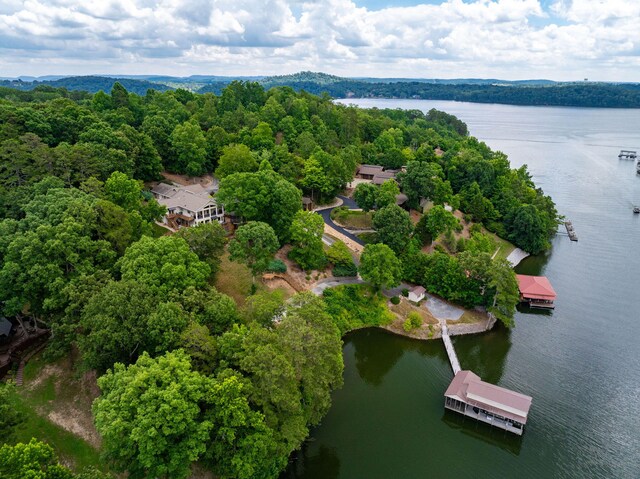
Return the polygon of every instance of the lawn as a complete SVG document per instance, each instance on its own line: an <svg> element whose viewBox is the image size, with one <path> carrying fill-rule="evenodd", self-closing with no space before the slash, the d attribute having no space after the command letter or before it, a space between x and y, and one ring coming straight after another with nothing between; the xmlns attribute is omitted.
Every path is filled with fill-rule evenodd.
<svg viewBox="0 0 640 479"><path fill-rule="evenodd" d="M251 293L252 277L250 270L244 265L236 262L230 261L228 253L225 253L221 259L220 269L216 276L215 287L221 292L233 298L239 307L244 304L245 300ZM257 278L256 283L258 290L264 288L261 282Z"/></svg>
<svg viewBox="0 0 640 479"><path fill-rule="evenodd" d="M391 303L389 307L390 310L398 315L403 320L407 319L408 314L413 311L418 313L422 318L424 324L438 324L438 320L425 308L416 306L412 304L405 298L401 298L400 304L395 305Z"/></svg>
<svg viewBox="0 0 640 479"><path fill-rule="evenodd" d="M506 240L501 238L493 233L485 231L485 233L493 237L496 242L498 246L496 257L500 257L506 259L512 251L516 248L513 244Z"/></svg>
<svg viewBox="0 0 640 479"><path fill-rule="evenodd" d="M343 227L350 229L373 229L372 221L373 213L369 212L337 209L332 212L332 218L335 223Z"/></svg>
<svg viewBox="0 0 640 479"><path fill-rule="evenodd" d="M160 237L170 233L172 232L168 229L154 222L152 225L153 236L156 237Z"/></svg>
<svg viewBox="0 0 640 479"><path fill-rule="evenodd" d="M100 442L92 423L91 404L97 393L94 376L79 376L69 356L49 365L41 360L40 355L36 355L27 365L24 372L24 386L17 388L16 408L24 413L27 420L16 429L16 438L18 442L28 442L32 437L45 442L53 447L61 462L75 471L79 471L88 466L93 466L105 471L108 470L101 465L100 454L96 447L78 435L82 434L91 436L94 443ZM55 422L65 424L64 428Z"/></svg>

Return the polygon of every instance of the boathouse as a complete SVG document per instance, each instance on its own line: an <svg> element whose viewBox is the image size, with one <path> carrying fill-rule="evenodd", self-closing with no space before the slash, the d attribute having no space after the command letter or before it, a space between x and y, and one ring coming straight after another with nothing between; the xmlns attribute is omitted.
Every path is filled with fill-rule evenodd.
<svg viewBox="0 0 640 479"><path fill-rule="evenodd" d="M522 435L532 401L531 397L482 381L479 376L468 370L463 370L457 372L445 393L445 408L516 434Z"/></svg>
<svg viewBox="0 0 640 479"><path fill-rule="evenodd" d="M555 300L557 295L547 278L542 276L516 275L519 284L520 300L529 304L530 307L535 308L553 309Z"/></svg>

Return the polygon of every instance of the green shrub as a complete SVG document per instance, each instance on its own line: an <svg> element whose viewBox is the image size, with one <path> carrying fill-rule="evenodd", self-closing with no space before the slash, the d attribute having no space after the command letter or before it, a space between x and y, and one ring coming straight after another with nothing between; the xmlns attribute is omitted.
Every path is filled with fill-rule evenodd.
<svg viewBox="0 0 640 479"><path fill-rule="evenodd" d="M434 246L434 250L439 252L447 254L448 253L446 248L442 245L441 244L437 244Z"/></svg>
<svg viewBox="0 0 640 479"><path fill-rule="evenodd" d="M392 304L397 305L400 303L400 298L397 296L393 296L390 300Z"/></svg>
<svg viewBox="0 0 640 479"><path fill-rule="evenodd" d="M332 220L336 220L339 221L343 220L347 218L349 214L349 208L345 206L342 206L335 208L331 211L330 216Z"/></svg>
<svg viewBox="0 0 640 479"><path fill-rule="evenodd" d="M407 332L414 330L422 326L423 320L420 314L415 311L411 311L407 316L407 319L403 323L403 329Z"/></svg>
<svg viewBox="0 0 640 479"><path fill-rule="evenodd" d="M401 292L402 296L407 297L408 297L409 291L407 288L402 288Z"/></svg>
<svg viewBox="0 0 640 479"><path fill-rule="evenodd" d="M464 252L466 249L466 239L462 237L460 237L457 242L456 248L457 250L457 252Z"/></svg>
<svg viewBox="0 0 640 479"><path fill-rule="evenodd" d="M482 228L480 224L476 223L474 223L474 224L470 226L469 231L471 235L474 233L482 233Z"/></svg>
<svg viewBox="0 0 640 479"><path fill-rule="evenodd" d="M328 249L326 255L328 260L335 265L348 265L353 263L353 258L351 252L345 244L344 242L338 240L333 243Z"/></svg>
<svg viewBox="0 0 640 479"><path fill-rule="evenodd" d="M269 272L278 273L284 273L287 271L287 267L285 263L281 260L277 259L272 259L274 260L270 261L267 267L267 271Z"/></svg>
<svg viewBox="0 0 640 479"><path fill-rule="evenodd" d="M386 305L386 298L378 294L373 293L366 285L343 285L337 287L324 289L323 298L327 306L327 310L333 319L342 334L355 329L370 326L377 326L389 324L393 321L395 316L389 311Z"/></svg>
<svg viewBox="0 0 640 479"><path fill-rule="evenodd" d="M357 276L358 271L356 265L352 262L349 264L339 264L333 267L333 276L340 277L346 277Z"/></svg>

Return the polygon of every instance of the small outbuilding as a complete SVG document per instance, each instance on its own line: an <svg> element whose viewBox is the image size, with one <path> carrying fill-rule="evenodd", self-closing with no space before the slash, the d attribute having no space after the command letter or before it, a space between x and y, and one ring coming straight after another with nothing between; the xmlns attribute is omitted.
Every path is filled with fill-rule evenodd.
<svg viewBox="0 0 640 479"><path fill-rule="evenodd" d="M363 179L371 180L377 175L383 172L383 166L363 164L358 169L355 177Z"/></svg>
<svg viewBox="0 0 640 479"><path fill-rule="evenodd" d="M516 275L519 284L520 300L529 304L530 307L534 308L553 309L555 300L557 296L551 284L547 278L543 276Z"/></svg>
<svg viewBox="0 0 640 479"><path fill-rule="evenodd" d="M426 291L424 287L420 286L415 286L409 290L408 297L409 300L416 303L422 301L425 297Z"/></svg>
<svg viewBox="0 0 640 479"><path fill-rule="evenodd" d="M5 339L9 337L11 333L12 328L12 324L9 320L2 316L0 316L0 339Z"/></svg>
<svg viewBox="0 0 640 479"><path fill-rule="evenodd" d="M310 197L304 196L302 198L302 207L304 211L312 211L314 207L314 205L313 201Z"/></svg>

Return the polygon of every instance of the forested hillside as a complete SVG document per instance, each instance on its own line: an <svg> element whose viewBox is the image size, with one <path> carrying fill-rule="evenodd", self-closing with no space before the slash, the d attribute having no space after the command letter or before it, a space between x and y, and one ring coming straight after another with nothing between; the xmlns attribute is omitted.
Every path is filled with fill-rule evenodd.
<svg viewBox="0 0 640 479"><path fill-rule="evenodd" d="M160 179L162 170L191 175L214 173L221 180L217 200L245 221L229 244L230 259L247 265L254 277L264 271L277 248L292 243L292 258L306 270L325 264L318 214L300 212L303 192L318 202L330 200L350 183L359 163L406 169L398 182L414 208L422 198L430 198L439 212L445 203L461 209L469 218L533 253L545 251L556 228L557 213L553 201L534 185L525 167L512 171L506 156L469 135L465 123L440 111L366 110L334 104L330 99L282 87L267 90L255 82L232 82L219 96L178 90L135 95L117 82L109 92L90 95L46 88L25 92L1 90L0 101L0 300L4 316L35 319L52 329L53 336L46 353L50 359L77 350L83 370L96 370L101 395L93 409L106 463L132 477L184 478L195 460L221 477L249 478L276 477L331 405L330 392L342 383L341 331L348 322L342 311L350 311L334 296L331 310L323 299L304 292L287 301L261 292L240 305L214 287L228 239L217 222L158 238L154 224L165 212L142 183ZM426 242L439 230L429 221L422 233L408 221L408 213L393 204L383 205L378 196L377 226L380 244L363 254L363 276L379 287L389 282L377 276L381 260L392 262L395 276L427 284L462 304L494 307L499 318L509 325L515 305L513 272L507 264L492 265L490 254L477 245L460 258L419 252L418 235ZM331 313L340 310L341 323Z"/></svg>

